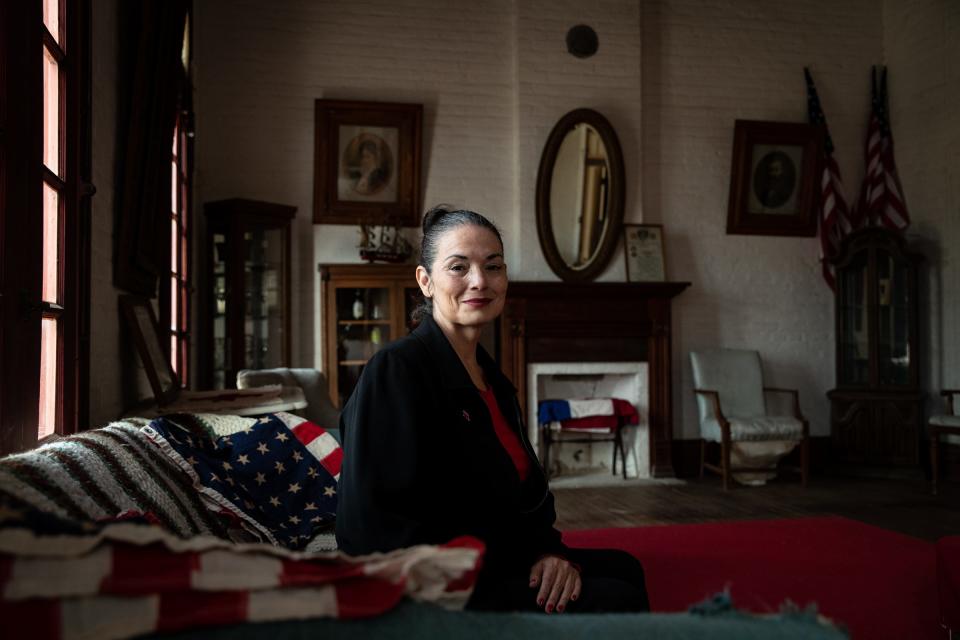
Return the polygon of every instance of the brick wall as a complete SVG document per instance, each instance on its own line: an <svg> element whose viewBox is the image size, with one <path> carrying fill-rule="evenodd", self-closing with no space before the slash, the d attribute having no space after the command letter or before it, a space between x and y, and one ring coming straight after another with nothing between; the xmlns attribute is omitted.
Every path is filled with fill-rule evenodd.
<svg viewBox="0 0 960 640"><path fill-rule="evenodd" d="M924 309L920 327L925 348L924 387L929 390L928 409L933 412L943 412L943 404L936 392L941 388L960 388L960 112L957 107L960 102L960 5L950 0L896 2L888 0L884 4L884 46L889 72L891 118L896 144L896 158L912 220L909 237L926 255L922 281Z"/></svg>
<svg viewBox="0 0 960 640"><path fill-rule="evenodd" d="M725 235L733 121L737 118L803 121L806 117L802 66L813 69L851 198L859 187L867 111L869 66L888 58L896 78L898 65L946 64L948 42L923 42L925 54L910 59L917 43L893 43L891 10L871 1L789 0L772 5L758 0L672 0L587 2L375 0L361 4L288 0L276 2L205 0L196 4L197 202L235 196L265 199L299 206L295 252L294 365L320 366L316 262L356 261L356 232L351 226L312 226L313 146L313 100L323 97L422 102L425 107L425 203L452 202L487 212L505 229L512 278L555 280L541 257L535 229L533 193L540 151L551 127L562 114L575 107L593 107L611 119L624 149L628 179L626 220L664 223L668 278L694 283L676 302L675 395L678 436L695 438L697 430L687 355L689 350L714 345L759 348L770 383L801 388L801 400L816 435L828 434L826 391L833 386L833 307L831 295L819 276L816 239ZM598 55L579 61L564 53L565 30L580 21L592 25L601 37ZM901 168L908 162L907 121L912 117L922 129L925 113L897 101L893 114ZM943 23L915 25L918 39L934 27L956 35L956 11L947 0L915 2L925 12L951 14ZM956 175L943 181L953 200L933 203L932 229L943 235L957 204ZM942 315L953 328L959 315L956 295L945 295ZM622 254L617 253L602 280L623 278ZM928 172L904 172L905 187L913 205L914 183ZM907 100L894 84L893 99Z"/></svg>

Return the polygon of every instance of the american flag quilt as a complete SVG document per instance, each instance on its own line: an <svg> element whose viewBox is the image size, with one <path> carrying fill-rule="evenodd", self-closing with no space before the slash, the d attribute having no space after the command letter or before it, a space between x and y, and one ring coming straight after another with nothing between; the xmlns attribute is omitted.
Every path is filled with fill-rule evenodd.
<svg viewBox="0 0 960 640"><path fill-rule="evenodd" d="M205 414L175 414L158 418L142 429L143 433L192 479L194 487L212 511L228 517L235 523L230 536L236 541L262 541L296 550L302 549L319 533L331 527L336 514L337 490L342 454L338 441L321 427L293 414L277 413L257 417Z"/></svg>
<svg viewBox="0 0 960 640"><path fill-rule="evenodd" d="M378 615L394 607L404 597L453 609L462 608L471 593L484 547L479 540L461 537L443 545L420 546L362 557L350 557L338 552L311 554L265 544L237 544L211 536L182 538L160 527L126 521L107 524L56 522L51 515L38 519L8 510L0 534L0 637L63 640L115 640L153 632L168 632L211 625L317 618L360 618Z"/></svg>

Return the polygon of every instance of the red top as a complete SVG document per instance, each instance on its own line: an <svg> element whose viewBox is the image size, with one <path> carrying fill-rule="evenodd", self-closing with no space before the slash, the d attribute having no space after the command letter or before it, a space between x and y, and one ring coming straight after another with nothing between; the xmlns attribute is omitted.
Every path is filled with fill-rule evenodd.
<svg viewBox="0 0 960 640"><path fill-rule="evenodd" d="M492 389L488 384L488 388L480 393L486 404L491 415L495 433L512 460L522 482L529 476L530 467L530 461L518 435L512 429L500 410Z"/></svg>

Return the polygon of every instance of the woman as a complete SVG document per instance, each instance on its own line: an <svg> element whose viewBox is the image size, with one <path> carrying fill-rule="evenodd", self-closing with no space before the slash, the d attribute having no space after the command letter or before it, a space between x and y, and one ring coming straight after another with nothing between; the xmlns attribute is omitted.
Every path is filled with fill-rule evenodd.
<svg viewBox="0 0 960 640"><path fill-rule="evenodd" d="M380 350L367 364L341 416L344 458L341 472L336 530L340 549L355 555L421 544L439 544L461 535L475 536L487 544L483 565L468 607L476 609L566 611L646 611L648 607L642 568L637 560L623 551L568 549L555 528L554 499L524 431L513 387L479 343L481 330L502 312L508 283L501 236L494 225L476 212L435 208L424 216L420 261L415 274L425 300L420 324L412 333Z"/></svg>

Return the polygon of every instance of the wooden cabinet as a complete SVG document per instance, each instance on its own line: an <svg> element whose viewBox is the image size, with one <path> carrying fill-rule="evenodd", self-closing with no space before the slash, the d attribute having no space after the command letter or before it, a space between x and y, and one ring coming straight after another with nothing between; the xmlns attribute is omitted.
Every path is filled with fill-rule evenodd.
<svg viewBox="0 0 960 640"><path fill-rule="evenodd" d="M203 313L202 334L206 347L201 350L200 371L203 388L234 388L237 370L288 366L290 359L290 226L296 212L296 207L243 199L229 199L204 204L207 226L205 253L207 268L205 284L201 292Z"/></svg>
<svg viewBox="0 0 960 640"><path fill-rule="evenodd" d="M836 264L836 388L830 391L832 440L835 457L844 462L891 465L914 465L918 463L922 418L921 393L919 388L917 271L920 255L909 252L901 235L880 228L867 228L853 234L845 242Z"/></svg>
<svg viewBox="0 0 960 640"><path fill-rule="evenodd" d="M353 264L346 265L320 264L319 269L321 277L323 312L322 328L325 370L330 388L330 396L338 407L342 407L352 391L367 360L384 345L408 333L413 327L410 318L412 312L423 297L415 279L415 265Z"/></svg>

